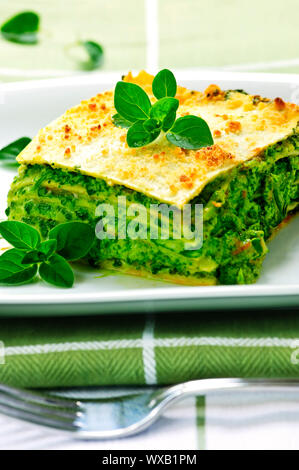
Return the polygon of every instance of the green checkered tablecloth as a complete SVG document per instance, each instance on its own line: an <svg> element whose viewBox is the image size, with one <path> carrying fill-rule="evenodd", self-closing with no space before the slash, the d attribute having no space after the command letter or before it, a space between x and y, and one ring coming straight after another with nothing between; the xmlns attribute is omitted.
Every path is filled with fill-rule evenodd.
<svg viewBox="0 0 299 470"><path fill-rule="evenodd" d="M299 4L297 0L285 0L281 2L270 0L211 0L207 3L197 0L116 0L51 0L1 0L0 5L0 23L16 13L26 10L33 10L40 14L41 20L40 42L35 46L22 46L0 39L0 80L5 81L61 76L79 72L78 63L67 52L70 45L79 40L94 40L102 44L105 49L105 60L103 71L114 70L125 72L130 69L183 68L205 68L252 71L289 72L299 72L298 42L299 38L298 20Z"/></svg>
<svg viewBox="0 0 299 470"><path fill-rule="evenodd" d="M76 397L80 396L74 387L98 386L98 392L104 386L168 385L187 380L215 377L250 377L299 378L299 316L297 311L256 311L178 313L172 314L84 317L66 318L0 319L1 344L0 349L0 382L19 387L57 388L68 387ZM149 449L288 448L298 448L297 443L291 441L298 422L297 392L280 395L272 392L265 394L257 392L253 394L221 393L218 397L197 397L172 409L171 413L146 434L115 442L86 444L79 443L56 432L36 430L34 425L24 424L0 414L0 449L79 449Z"/></svg>
<svg viewBox="0 0 299 470"><path fill-rule="evenodd" d="M0 382L22 387L47 387L133 385L172 384L177 382L201 378L218 377L299 377L299 312L284 312L283 315L277 311L262 313L257 311L247 312L240 312L165 314L149 317L144 315L65 318L45 319L0 319L1 339L4 345L4 362L0 367Z"/></svg>

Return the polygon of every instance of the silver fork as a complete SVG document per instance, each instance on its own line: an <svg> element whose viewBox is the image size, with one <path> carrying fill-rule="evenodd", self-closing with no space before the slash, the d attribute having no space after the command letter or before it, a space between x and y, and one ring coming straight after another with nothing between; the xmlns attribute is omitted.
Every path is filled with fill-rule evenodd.
<svg viewBox="0 0 299 470"><path fill-rule="evenodd" d="M299 390L299 380L249 379L227 378L225 379L205 379L192 381L166 388L148 388L132 389L128 388L119 393L119 389L103 389L105 396L98 398L68 398L46 392L16 389L5 385L0 385L0 412L26 421L61 430L71 432L73 436L83 439L109 439L126 437L143 431L156 421L168 407L187 397L204 395L212 393L218 393L222 391L243 389L250 390L262 389L279 391L294 390Z"/></svg>

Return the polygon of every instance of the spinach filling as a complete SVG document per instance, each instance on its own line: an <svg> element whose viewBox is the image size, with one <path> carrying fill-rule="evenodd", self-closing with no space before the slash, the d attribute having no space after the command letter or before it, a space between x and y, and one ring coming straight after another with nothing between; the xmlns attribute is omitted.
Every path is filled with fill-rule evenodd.
<svg viewBox="0 0 299 470"><path fill-rule="evenodd" d="M284 220L287 214L295 211L299 202L299 137L295 134L287 139L267 148L262 155L236 167L216 178L205 187L201 194L191 201L193 205L199 203L204 205L203 244L199 251L186 251L182 240L171 239L167 240L113 239L97 240L88 257L88 261L93 265L108 265L116 268L137 270L142 274L157 274L162 277L185 278L199 284L241 284L254 282L258 277L267 248L265 243L279 224ZM109 203L117 206L117 196L126 196L128 203L140 203L149 209L151 204L157 204L159 201L119 185L109 186L105 181L78 173L56 168L46 165L30 165L21 167L19 174L15 179L9 193L7 215L10 220L19 220L30 224L39 229L43 237L58 223L77 220L96 225L97 219L95 215L96 207L101 203Z"/></svg>

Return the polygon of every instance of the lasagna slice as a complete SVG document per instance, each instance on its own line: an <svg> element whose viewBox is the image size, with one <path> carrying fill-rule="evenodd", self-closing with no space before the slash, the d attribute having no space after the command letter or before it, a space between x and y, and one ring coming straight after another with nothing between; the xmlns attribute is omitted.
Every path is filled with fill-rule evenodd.
<svg viewBox="0 0 299 470"><path fill-rule="evenodd" d="M299 108L278 98L271 100L237 91L224 91L212 84L204 93L179 87L176 96L179 100L178 117L190 114L200 116L208 123L214 138L214 145L198 150L185 150L173 145L164 137L143 148L129 148L126 143L127 129L116 127L111 118L115 114L113 90L102 93L76 106L40 131L18 157L20 168L9 193L7 215L10 220L23 221L39 229L43 237L57 224L69 221L82 221L95 226L98 222L97 207L101 204L111 204L118 218L119 198L125 196L126 204L140 203L149 211L152 204L163 203L182 212L188 203L193 209L197 203L203 205L203 244L197 249L187 250L183 239L161 237L157 239L118 236L97 240L87 258L92 265L117 270L141 276L156 277L173 282L194 285L233 284L253 283L257 278L267 250L267 241L288 215L296 211L299 200L299 138L298 134ZM154 103L151 87L153 77L142 71L136 78L130 74L123 79L143 87Z"/></svg>

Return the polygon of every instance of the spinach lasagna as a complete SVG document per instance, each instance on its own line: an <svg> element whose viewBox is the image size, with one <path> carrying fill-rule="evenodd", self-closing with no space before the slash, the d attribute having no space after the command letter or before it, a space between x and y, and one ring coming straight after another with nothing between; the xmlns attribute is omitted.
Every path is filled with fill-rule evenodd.
<svg viewBox="0 0 299 470"><path fill-rule="evenodd" d="M94 266L119 270L131 274L158 278L178 283L193 285L236 284L252 283L258 278L267 249L267 241L288 215L296 211L299 201L299 139L298 134L299 108L278 98L271 100L237 91L222 91L217 85L210 85L204 93L179 87L176 96L180 103L178 116L191 114L202 117L209 124L214 140L214 145L197 150L185 150L173 145L163 137L144 148L128 148L126 141L126 130L115 126L111 118L115 114L113 90L101 93L73 108L41 130L19 156L20 170L9 191L7 214L9 220L23 221L37 228L43 237L57 224L69 221L83 221L96 227L98 220L96 210L99 204L108 203L114 207L117 215L119 196L125 196L127 204L134 203L142 204L148 212L152 204L163 203L180 211L189 203L193 208L197 204L203 205L203 243L199 249L186 250L184 240L175 238L163 239L116 237L97 240L88 255L88 262ZM154 102L151 86L153 77L142 71L136 78L130 74L123 79L141 86Z"/></svg>

